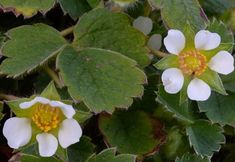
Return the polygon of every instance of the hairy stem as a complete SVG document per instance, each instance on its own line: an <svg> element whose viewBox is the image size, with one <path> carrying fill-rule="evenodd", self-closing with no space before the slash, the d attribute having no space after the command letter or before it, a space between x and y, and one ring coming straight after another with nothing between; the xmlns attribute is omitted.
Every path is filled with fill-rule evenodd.
<svg viewBox="0 0 235 162"><path fill-rule="evenodd" d="M61 36L63 36L63 37L68 35L69 34L73 32L74 28L74 26L71 26L65 29L60 32Z"/></svg>
<svg viewBox="0 0 235 162"><path fill-rule="evenodd" d="M63 88L64 86L64 84L63 84L58 76L55 71L54 71L50 68L47 66L46 66L43 68L48 75L53 79L58 86L59 88Z"/></svg>
<svg viewBox="0 0 235 162"><path fill-rule="evenodd" d="M167 56L168 54L160 51L154 50L151 49L151 53L158 57L162 57L160 58Z"/></svg>
<svg viewBox="0 0 235 162"><path fill-rule="evenodd" d="M13 95L3 94L5 93L0 93L0 99L7 100L16 100L20 98L18 97Z"/></svg>

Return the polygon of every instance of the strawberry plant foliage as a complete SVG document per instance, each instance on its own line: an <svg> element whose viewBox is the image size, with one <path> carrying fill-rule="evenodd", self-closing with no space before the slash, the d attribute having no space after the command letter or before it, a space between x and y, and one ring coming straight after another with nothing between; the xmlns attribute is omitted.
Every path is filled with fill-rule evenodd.
<svg viewBox="0 0 235 162"><path fill-rule="evenodd" d="M222 133L223 130L217 125L212 125L210 122L202 120L198 120L200 121L197 121L193 124L191 126L187 127L186 132L189 137L189 141L190 143L193 147L196 153L202 156L210 157L212 156L214 151L218 151L219 150L221 146L219 145L225 143L225 138Z"/></svg>
<svg viewBox="0 0 235 162"><path fill-rule="evenodd" d="M112 51L94 48L89 48L79 51L74 48L70 47L66 47L60 54L58 58L57 64L59 69L61 70L60 73L65 83L68 87L68 90L72 97L77 100L83 100L86 105L93 111L100 112L104 110L108 112L113 112L115 107L122 108L126 108L131 105L132 101L132 97L140 97L143 92L143 88L141 84L144 84L146 81L145 74L141 70L136 67L136 62L116 52L112 52Z"/></svg>
<svg viewBox="0 0 235 162"><path fill-rule="evenodd" d="M187 153L185 154L180 158L177 158L175 162L209 162L209 160L205 158L200 157L200 156Z"/></svg>
<svg viewBox="0 0 235 162"><path fill-rule="evenodd" d="M1 0L0 3L1 6L6 10L10 10L15 11L13 12L17 15L23 14L26 17L31 17L37 13L39 11L43 13L44 13L50 9L51 8L52 8L55 2L54 0L47 0L46 2L42 0Z"/></svg>
<svg viewBox="0 0 235 162"><path fill-rule="evenodd" d="M136 159L134 155L128 154L122 154L115 156L116 150L115 148L112 148L104 150L97 155L94 155L89 158L86 162L101 162L105 161L112 162L135 162L135 158Z"/></svg>
<svg viewBox="0 0 235 162"><path fill-rule="evenodd" d="M184 162L225 162L234 160L234 126L235 122L234 99L235 88L234 57L234 44L235 18L234 3L230 0L223 1L219 0L147 0L143 2L134 0L45 0L0 0L0 118L1 122L0 145L0 161L41 162L45 161L58 162Z"/></svg>
<svg viewBox="0 0 235 162"><path fill-rule="evenodd" d="M37 24L33 25L27 25L18 27L11 30L7 33L9 40L3 45L2 50L2 54L7 57L0 66L1 73L10 77L17 77L26 73L28 73L34 70L41 65L47 62L51 58L55 56L66 44L66 40L60 35L58 31L51 27L47 25L43 24Z"/></svg>
<svg viewBox="0 0 235 162"><path fill-rule="evenodd" d="M122 13L112 13L107 10L103 9L96 9L83 15L80 20L75 27L74 32L75 37L74 42L75 45L81 48L90 47L95 47L115 51L120 53L137 61L140 66L144 67L149 64L149 59L147 55L148 50L145 46L146 42L146 38L143 34L132 27L130 23L130 18L126 15Z"/></svg>
<svg viewBox="0 0 235 162"><path fill-rule="evenodd" d="M161 126L161 122L151 119L146 113L139 111L135 112L129 111L127 112L122 111L116 112L110 117L105 115L100 117L99 124L100 128L106 139L108 143L112 146L116 146L118 151L122 153L126 153L138 155L146 155L149 153L155 152L160 145L161 145L164 140L165 136L164 131Z"/></svg>

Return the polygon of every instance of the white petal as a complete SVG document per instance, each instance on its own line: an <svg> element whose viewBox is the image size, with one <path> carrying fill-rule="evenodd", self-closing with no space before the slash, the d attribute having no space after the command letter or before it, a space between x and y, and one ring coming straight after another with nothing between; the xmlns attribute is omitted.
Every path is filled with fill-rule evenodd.
<svg viewBox="0 0 235 162"><path fill-rule="evenodd" d="M61 108L62 111L67 118L72 118L74 116L75 112L74 108L70 105L65 104L59 101L51 101L49 104L53 107L57 107Z"/></svg>
<svg viewBox="0 0 235 162"><path fill-rule="evenodd" d="M9 118L5 123L3 129L3 134L6 138L8 142L8 145L12 148L17 149L20 147L25 145L30 141L32 134L31 124L29 119L25 118L24 118L12 117L14 118Z"/></svg>
<svg viewBox="0 0 235 162"><path fill-rule="evenodd" d="M168 33L167 37L164 38L164 44L166 48L171 54L175 54L177 55L184 49L185 45L185 37L183 33L181 31L172 29L168 31Z"/></svg>
<svg viewBox="0 0 235 162"><path fill-rule="evenodd" d="M162 44L162 36L159 34L153 34L150 38L148 42L148 47L151 49L155 50L159 50L161 48Z"/></svg>
<svg viewBox="0 0 235 162"><path fill-rule="evenodd" d="M219 73L226 75L234 71L234 58L229 52L225 51L221 51L219 52L213 57L211 59L208 64L209 67L213 70Z"/></svg>
<svg viewBox="0 0 235 162"><path fill-rule="evenodd" d="M208 99L209 98L211 94L211 90L209 86L203 81L199 79L196 78L192 80L189 84L187 90L188 97L192 100L200 101L204 101Z"/></svg>
<svg viewBox="0 0 235 162"><path fill-rule="evenodd" d="M49 157L55 154L58 146L58 142L56 138L51 134L47 133L41 133L36 136L36 140L38 141L39 147L39 152L40 156L45 157Z"/></svg>
<svg viewBox="0 0 235 162"><path fill-rule="evenodd" d="M220 45L221 39L221 37L216 33L212 33L207 30L201 30L196 34L194 42L195 44L195 48L201 50L211 50L216 48Z"/></svg>
<svg viewBox="0 0 235 162"><path fill-rule="evenodd" d="M19 105L19 106L21 109L25 109L29 108L35 104L37 103L46 104L47 104L51 101L46 98L42 97L35 97L34 99L28 102L24 102Z"/></svg>
<svg viewBox="0 0 235 162"><path fill-rule="evenodd" d="M151 19L147 17L139 16L138 18L134 20L133 25L133 27L139 30L145 34L146 35L148 35L151 31L153 27L153 23Z"/></svg>
<svg viewBox="0 0 235 162"><path fill-rule="evenodd" d="M179 92L182 89L184 81L184 77L181 71L182 70L180 70L176 68L168 68L170 69L166 69L163 73L161 79L162 77L162 81L164 86L165 91L171 94L175 94Z"/></svg>
<svg viewBox="0 0 235 162"><path fill-rule="evenodd" d="M65 119L61 124L58 135L58 137L60 145L64 148L66 148L72 144L79 142L80 138L82 135L82 130L79 124L76 120L72 119Z"/></svg>

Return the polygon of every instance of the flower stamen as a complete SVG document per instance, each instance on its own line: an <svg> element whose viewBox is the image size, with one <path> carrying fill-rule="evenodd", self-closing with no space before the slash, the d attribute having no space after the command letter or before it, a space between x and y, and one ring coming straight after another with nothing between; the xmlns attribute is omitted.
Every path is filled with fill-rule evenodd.
<svg viewBox="0 0 235 162"><path fill-rule="evenodd" d="M185 51L179 54L179 64L180 68L184 74L191 75L200 76L206 69L207 65L207 61L206 57L199 52L200 51L194 50L192 51Z"/></svg>
<svg viewBox="0 0 235 162"><path fill-rule="evenodd" d="M55 128L57 128L61 120L61 110L59 108L55 107L51 107L50 105L46 104L38 104L33 113L32 119L36 126L42 130L42 131L47 132Z"/></svg>

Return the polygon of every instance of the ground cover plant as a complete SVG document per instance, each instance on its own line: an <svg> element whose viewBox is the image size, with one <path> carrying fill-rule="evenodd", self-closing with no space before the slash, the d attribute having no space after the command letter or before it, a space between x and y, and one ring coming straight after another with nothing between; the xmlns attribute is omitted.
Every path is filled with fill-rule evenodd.
<svg viewBox="0 0 235 162"><path fill-rule="evenodd" d="M0 129L0 161L47 162L231 162L235 161L235 83L234 60L235 0L56 0L0 0Z"/></svg>

